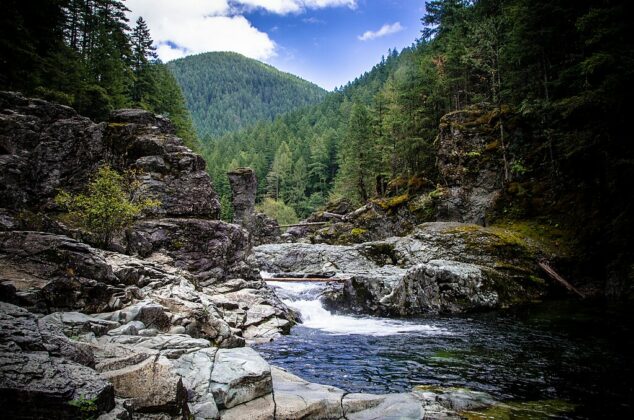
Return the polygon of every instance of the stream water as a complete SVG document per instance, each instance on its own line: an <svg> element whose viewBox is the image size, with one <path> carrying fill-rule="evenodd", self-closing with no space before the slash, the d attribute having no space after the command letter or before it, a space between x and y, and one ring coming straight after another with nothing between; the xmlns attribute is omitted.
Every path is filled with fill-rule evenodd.
<svg viewBox="0 0 634 420"><path fill-rule="evenodd" d="M341 387L346 391L380 393L409 391L417 385L458 386L489 393L498 399L521 404L532 404L535 409L531 418L633 418L634 375L632 323L634 319L632 310L615 311L604 307L576 302L550 302L512 310L457 316L436 316L404 320L337 315L326 311L318 300L324 284L269 282L286 304L300 312L304 323L294 327L289 336L256 347L270 363L283 367L309 381ZM547 404L558 408L549 416L540 411Z"/></svg>

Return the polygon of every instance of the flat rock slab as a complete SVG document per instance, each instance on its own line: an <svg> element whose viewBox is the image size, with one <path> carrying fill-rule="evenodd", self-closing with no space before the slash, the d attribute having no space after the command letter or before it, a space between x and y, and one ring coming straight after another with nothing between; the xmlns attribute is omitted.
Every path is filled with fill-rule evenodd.
<svg viewBox="0 0 634 420"><path fill-rule="evenodd" d="M337 419L343 417L342 400L345 391L334 387L316 384L308 382L279 368L273 367L271 369L276 407L275 419L320 419L329 418Z"/></svg>
<svg viewBox="0 0 634 420"><path fill-rule="evenodd" d="M357 394L353 393L345 396L342 403L345 417L350 420L393 419L423 419L425 413L422 407L421 401L412 394L408 393L382 395L364 394Z"/></svg>
<svg viewBox="0 0 634 420"><path fill-rule="evenodd" d="M153 337L117 335L119 336L104 336L99 339L100 345L115 344L120 344L143 350L141 349L158 350L163 355L171 359L175 359L185 354L204 348L210 347L210 341L203 339L199 339L183 334L160 334Z"/></svg>
<svg viewBox="0 0 634 420"><path fill-rule="evenodd" d="M169 360L164 357L149 357L141 363L120 369L102 373L103 377L110 381L113 385L117 396L123 398L130 399L135 410L144 411L162 411L174 414L179 414L185 400L185 390L180 377L175 373Z"/></svg>
<svg viewBox="0 0 634 420"><path fill-rule="evenodd" d="M271 369L268 363L254 350L247 347L230 349L219 349L216 355L214 367L211 376L211 389L219 408L230 408L268 394L272 391Z"/></svg>
<svg viewBox="0 0 634 420"><path fill-rule="evenodd" d="M220 414L222 420L271 420L275 419L275 403L272 394L267 395L223 411Z"/></svg>

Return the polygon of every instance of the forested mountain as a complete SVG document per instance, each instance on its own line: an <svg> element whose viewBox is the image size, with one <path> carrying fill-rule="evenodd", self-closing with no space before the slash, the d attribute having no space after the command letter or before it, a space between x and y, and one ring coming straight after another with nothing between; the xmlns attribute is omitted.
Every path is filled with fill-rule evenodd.
<svg viewBox="0 0 634 420"><path fill-rule="evenodd" d="M140 17L131 28L126 14L129 10L121 0L67 0L28 2L9 0L3 3L4 10L0 19L0 90L14 90L72 106L83 115L103 121L113 109L128 107L143 108L168 116L176 126L178 133L190 147L197 147L198 142L180 88L167 68L158 61L146 23Z"/></svg>
<svg viewBox="0 0 634 420"><path fill-rule="evenodd" d="M499 0L436 0L427 2L420 40L399 53L392 52L368 73L326 97L321 104L213 140L206 151L210 169L223 197L228 194L224 171L234 166L251 166L256 170L260 184L260 195L282 200L303 215L333 197L346 196L359 203L382 192L381 180L418 177L442 188L445 182L436 172L437 146L435 142L442 116L460 109L485 109L500 133L490 147L500 152L505 184L510 198L498 217L540 218L554 225L586 226L580 232L588 243L610 244L606 249L622 249L632 228L634 161L630 139L627 102L631 99L634 53L629 27L632 14L631 2L615 0L601 1Z"/></svg>
<svg viewBox="0 0 634 420"><path fill-rule="evenodd" d="M215 136L240 129L262 120L270 121L276 116L301 107L319 102L326 94L325 90L314 84L287 73L282 72L269 65L233 52L211 52L186 57L172 61L167 64L181 86L197 132L202 137L210 135Z"/></svg>

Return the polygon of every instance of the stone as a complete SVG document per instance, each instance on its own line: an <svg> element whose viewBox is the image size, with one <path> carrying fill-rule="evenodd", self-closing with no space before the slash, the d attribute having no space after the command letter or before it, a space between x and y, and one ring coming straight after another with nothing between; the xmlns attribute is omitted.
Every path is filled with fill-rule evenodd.
<svg viewBox="0 0 634 420"><path fill-rule="evenodd" d="M42 319L38 319L31 313L22 308L8 303L0 302L0 348L13 351L38 351L47 352L50 356L62 357L86 366L93 367L95 363L92 351L89 347L70 340L63 334L60 326L48 323Z"/></svg>
<svg viewBox="0 0 634 420"><path fill-rule="evenodd" d="M206 348L184 355L179 358L172 361L174 371L182 378L184 386L187 390L187 398L191 414L196 418L207 419L214 419L219 417L218 408L215 401L214 396L210 391L211 377L217 350L216 348Z"/></svg>
<svg viewBox="0 0 634 420"><path fill-rule="evenodd" d="M227 173L232 192L233 222L242 226L250 233L250 242L255 245L276 242L282 234L278 223L266 215L262 213L255 212L255 206L257 190L257 179L254 171L250 168L237 168Z"/></svg>
<svg viewBox="0 0 634 420"><path fill-rule="evenodd" d="M254 350L247 347L230 349L219 349L216 354L215 361L211 377L211 390L220 409L227 409L252 400L272 392L271 369L267 362Z"/></svg>
<svg viewBox="0 0 634 420"><path fill-rule="evenodd" d="M389 419L420 419L427 418L422 404L420 400L410 393L379 395L350 393L344 396L342 402L345 418L352 420Z"/></svg>
<svg viewBox="0 0 634 420"><path fill-rule="evenodd" d="M438 145L437 160L438 173L445 184L439 195L440 199L437 205L437 221L453 221L486 225L491 218L498 200L501 196L504 180L502 148L499 142L499 129L495 129L505 114L493 109L476 108L450 112L441 118L437 140Z"/></svg>
<svg viewBox="0 0 634 420"><path fill-rule="evenodd" d="M117 328L108 331L108 335L137 335L141 330L145 329L144 323L140 321L131 321Z"/></svg>
<svg viewBox="0 0 634 420"><path fill-rule="evenodd" d="M275 419L320 418L333 418L337 419L343 417L342 400L344 394L344 390L329 386L316 384L308 382L279 368L272 367L271 372L273 381L274 397L276 406Z"/></svg>
<svg viewBox="0 0 634 420"><path fill-rule="evenodd" d="M128 231L127 244L127 253L133 254L143 258L159 251L172 259L175 266L183 269L193 274L200 283L222 281L233 278L241 278L254 281L259 276L253 265L249 249L247 232L237 226L214 220L190 219L181 218L179 219L144 220L138 222Z"/></svg>
<svg viewBox="0 0 634 420"><path fill-rule="evenodd" d="M121 326L118 322L105 320L99 318L93 317L77 312L57 312L52 314L47 315L41 319L41 321L54 326L63 332L67 336L77 336L84 333L91 332L98 336L105 334Z"/></svg>
<svg viewBox="0 0 634 420"><path fill-rule="evenodd" d="M160 351L161 355L174 359L178 358L184 354L190 353L205 348L210 347L211 343L208 340L193 338L188 335L166 334L157 334L159 335L149 337L140 335L136 336L127 336L123 335L113 336L104 336L98 339L98 345L103 346L111 344L119 344L124 345L139 351L155 350Z"/></svg>
<svg viewBox="0 0 634 420"><path fill-rule="evenodd" d="M223 410L220 415L223 420L241 420L245 419L254 420L272 420L276 418L275 413L275 402L272 394L267 395L234 407L227 410Z"/></svg>
<svg viewBox="0 0 634 420"><path fill-rule="evenodd" d="M138 364L125 367L121 369L103 372L102 376L113 384L117 396L121 398L130 399L133 409L140 412L147 411L151 412L162 411L175 415L181 412L186 398L186 392L183 386L181 378L173 370L170 362L164 357L152 358L150 357Z"/></svg>
<svg viewBox="0 0 634 420"><path fill-rule="evenodd" d="M546 282L538 280L542 274L534 256L549 252L545 245L523 237L515 232L504 229L451 222L422 223L410 235L354 245L303 244L299 243L272 244L255 247L254 252L261 270L272 273L324 273L335 270L339 277L349 279L341 285L332 285L322 296L322 303L329 309L354 313L387 316L413 316L429 313L451 313L484 310L525 303L545 296L548 291Z"/></svg>
<svg viewBox="0 0 634 420"><path fill-rule="evenodd" d="M228 178L232 193L233 218L233 222L244 226L247 230L251 230L252 226L252 219L255 212L255 206L257 190L257 181L254 170L250 168L237 168L227 173Z"/></svg>
<svg viewBox="0 0 634 420"><path fill-rule="evenodd" d="M114 406L114 394L112 385L102 378L92 369L64 359L50 356L45 352L14 352L10 353L0 352L0 402L3 418L48 418L71 419L80 418L82 414L80 409L82 405L95 415L112 410Z"/></svg>
<svg viewBox="0 0 634 420"><path fill-rule="evenodd" d="M38 232L12 231L0 233L0 255L4 263L0 266L0 277L5 285L10 283L15 289L13 301L34 311L46 313L58 311L70 311L99 312L107 309L110 298L114 294L122 291L115 276L99 250L65 236Z"/></svg>

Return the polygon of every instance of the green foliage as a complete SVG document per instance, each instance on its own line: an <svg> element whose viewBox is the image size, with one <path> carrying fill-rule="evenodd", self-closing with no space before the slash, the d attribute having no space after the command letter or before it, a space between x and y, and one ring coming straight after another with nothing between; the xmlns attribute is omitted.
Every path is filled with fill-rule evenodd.
<svg viewBox="0 0 634 420"><path fill-rule="evenodd" d="M283 202L269 198L265 198L260 204L256 206L256 210L278 221L280 225L296 224L299 220L294 210Z"/></svg>
<svg viewBox="0 0 634 420"><path fill-rule="evenodd" d="M270 121L277 115L321 101L326 93L322 88L288 73L283 73L268 65L232 52L210 52L187 57L169 62L168 66L175 76L183 91L193 118L194 125L200 137L216 136L245 127L262 120Z"/></svg>
<svg viewBox="0 0 634 420"><path fill-rule="evenodd" d="M85 398L83 395L71 401L68 404L75 407L79 410L80 418L83 420L92 420L96 418L99 413L98 408L96 404L96 399L91 399Z"/></svg>
<svg viewBox="0 0 634 420"><path fill-rule="evenodd" d="M109 167L105 166L99 169L93 180L89 183L86 194L72 195L63 191L58 194L55 200L57 204L65 208L68 212L65 218L68 222L93 234L100 246L108 246L114 235L132 224L135 219L145 210L159 206L160 202L151 199L135 200L129 199L136 188L136 183L126 178Z"/></svg>
<svg viewBox="0 0 634 420"><path fill-rule="evenodd" d="M79 113L99 121L105 120L114 108L139 107L171 117L178 133L189 147L198 148L198 142L180 88L171 74L157 59L150 33L143 19L139 17L133 29L128 26L127 9L122 0L99 0L45 1L36 3L9 0L3 7L3 13L0 19L0 89L21 91L25 94L39 97L75 107Z"/></svg>

